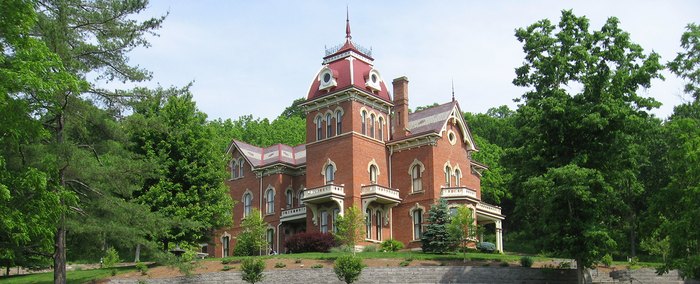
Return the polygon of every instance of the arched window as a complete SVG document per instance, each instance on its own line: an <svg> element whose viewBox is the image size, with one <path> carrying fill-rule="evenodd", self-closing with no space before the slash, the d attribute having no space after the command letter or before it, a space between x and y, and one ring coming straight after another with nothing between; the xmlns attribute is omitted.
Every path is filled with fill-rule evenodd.
<svg viewBox="0 0 700 284"><path fill-rule="evenodd" d="M330 164L326 166L325 170L325 174L326 184L330 184L333 183L334 179L334 174L335 170L333 165L331 164Z"/></svg>
<svg viewBox="0 0 700 284"><path fill-rule="evenodd" d="M333 233L337 233L338 232L337 223L337 219L339 215L340 210L338 208L334 208L336 209L333 209L332 222L333 229Z"/></svg>
<svg viewBox="0 0 700 284"><path fill-rule="evenodd" d="M375 211L376 223L376 240L381 241L382 239L382 226L383 222L382 218L382 212L381 210L377 210Z"/></svg>
<svg viewBox="0 0 700 284"><path fill-rule="evenodd" d="M286 209L291 209L293 206L293 194L291 189L288 189L286 192Z"/></svg>
<svg viewBox="0 0 700 284"><path fill-rule="evenodd" d="M246 161L242 158L239 158L239 164L238 169L239 171L238 176L239 178L243 177L244 167L244 161Z"/></svg>
<svg viewBox="0 0 700 284"><path fill-rule="evenodd" d="M243 198L244 208L244 218L248 216L251 212L252 200L252 194L248 193L246 193Z"/></svg>
<svg viewBox="0 0 700 284"><path fill-rule="evenodd" d="M412 167L411 171L412 185L413 189L412 187L413 192L417 192L422 191L422 184L421 169L420 165L417 164Z"/></svg>
<svg viewBox="0 0 700 284"><path fill-rule="evenodd" d="M413 232L414 230L413 239L416 240L420 240L420 239L422 235L422 215L423 213L421 209L418 209L413 211Z"/></svg>
<svg viewBox="0 0 700 284"><path fill-rule="evenodd" d="M222 237L222 257L227 257L229 256L230 246L230 238L229 236L226 236Z"/></svg>
<svg viewBox="0 0 700 284"><path fill-rule="evenodd" d="M327 233L328 231L328 212L324 210L325 211L321 211L321 216L320 229L321 233Z"/></svg>
<svg viewBox="0 0 700 284"><path fill-rule="evenodd" d="M268 253L271 253L272 250L274 246L273 247L274 241L274 229L270 228L266 230L266 238L268 246Z"/></svg>
<svg viewBox="0 0 700 284"><path fill-rule="evenodd" d="M338 110L335 114L336 116L336 135L338 135L342 133L342 118L343 114L342 112Z"/></svg>
<svg viewBox="0 0 700 284"><path fill-rule="evenodd" d="M322 138L322 133L323 129L322 124L322 120L321 116L317 116L316 119L316 126L317 130L316 137L317 140L321 140Z"/></svg>
<svg viewBox="0 0 700 284"><path fill-rule="evenodd" d="M234 179L238 178L239 176L239 164L237 160L232 160L231 163L231 178Z"/></svg>
<svg viewBox="0 0 700 284"><path fill-rule="evenodd" d="M267 201L266 212L267 214L271 214L274 213L274 190L272 189L268 189L266 193L266 197Z"/></svg>
<svg viewBox="0 0 700 284"><path fill-rule="evenodd" d="M366 213L365 219L366 231L366 239L371 239L372 234L371 233L372 229L371 224L371 210L368 208L365 213Z"/></svg>
<svg viewBox="0 0 700 284"><path fill-rule="evenodd" d="M379 117L378 128L378 139L381 141L385 140L384 139L384 122L383 117Z"/></svg>
<svg viewBox="0 0 700 284"><path fill-rule="evenodd" d="M370 165L370 171L369 169L370 175L370 183L372 184L376 184L377 182L377 176L378 170L376 166L374 165Z"/></svg>
<svg viewBox="0 0 700 284"><path fill-rule="evenodd" d="M454 172L454 185L457 187L459 187L461 183L461 171L459 169L455 169Z"/></svg>
<svg viewBox="0 0 700 284"><path fill-rule="evenodd" d="M303 199L302 201L303 195L303 190L299 190L298 195L298 204L299 206L303 206L304 204Z"/></svg>
<svg viewBox="0 0 700 284"><path fill-rule="evenodd" d="M445 184L447 187L451 186L451 182L452 170L450 167L451 166L445 166Z"/></svg>
<svg viewBox="0 0 700 284"><path fill-rule="evenodd" d="M363 110L361 113L361 132L366 135L366 126L367 112Z"/></svg>
<svg viewBox="0 0 700 284"><path fill-rule="evenodd" d="M332 128L333 124L331 120L332 120L332 115L329 113L327 113L326 116L326 137L329 138L333 136L332 132Z"/></svg>
<svg viewBox="0 0 700 284"><path fill-rule="evenodd" d="M369 136L373 138L375 137L375 115L373 113L370 115L370 119L369 126L370 124Z"/></svg>

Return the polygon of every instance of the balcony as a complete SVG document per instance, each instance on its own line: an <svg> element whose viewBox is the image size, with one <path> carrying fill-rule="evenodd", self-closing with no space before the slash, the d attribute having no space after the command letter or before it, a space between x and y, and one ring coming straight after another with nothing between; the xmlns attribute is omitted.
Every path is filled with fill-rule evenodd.
<svg viewBox="0 0 700 284"><path fill-rule="evenodd" d="M501 208L497 206L488 204L486 203L480 202L476 204L477 211L485 212L493 214L501 215Z"/></svg>
<svg viewBox="0 0 700 284"><path fill-rule="evenodd" d="M281 213L280 221L287 221L306 218L306 207L304 206L305 207L301 207L284 210Z"/></svg>
<svg viewBox="0 0 700 284"><path fill-rule="evenodd" d="M399 191L395 189L390 188L375 184L370 185L366 185L361 187L361 195L362 199L370 198L373 199L372 201L383 204L399 203L402 200L399 196Z"/></svg>
<svg viewBox="0 0 700 284"><path fill-rule="evenodd" d="M467 198L472 199L477 199L477 196L476 191L473 190L465 187L444 187L442 188L441 189L441 196L442 198L453 199L463 199Z"/></svg>
<svg viewBox="0 0 700 284"><path fill-rule="evenodd" d="M323 186L304 190L302 200L306 204L318 204L326 202L331 201L335 198L339 198L342 200L345 196L344 185L342 184L340 185L328 184Z"/></svg>

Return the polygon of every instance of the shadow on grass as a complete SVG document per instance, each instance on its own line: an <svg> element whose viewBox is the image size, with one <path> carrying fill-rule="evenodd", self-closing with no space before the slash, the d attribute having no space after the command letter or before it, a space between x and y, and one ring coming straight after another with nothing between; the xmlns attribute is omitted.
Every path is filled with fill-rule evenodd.
<svg viewBox="0 0 700 284"><path fill-rule="evenodd" d="M75 271L67 271L67 283L91 283L89 282L111 277L112 275L112 271L116 271L116 274L118 274L135 271L135 267L114 267L116 268L104 269L81 270ZM53 283L53 272L48 272L46 273L40 273L24 275L15 275L8 277L0 277L0 283L4 284L35 283Z"/></svg>

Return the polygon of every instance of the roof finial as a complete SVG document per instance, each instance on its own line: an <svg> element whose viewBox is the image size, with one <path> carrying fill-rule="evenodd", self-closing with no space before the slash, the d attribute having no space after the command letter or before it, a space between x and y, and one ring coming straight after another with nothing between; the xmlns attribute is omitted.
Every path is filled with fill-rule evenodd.
<svg viewBox="0 0 700 284"><path fill-rule="evenodd" d="M349 42L352 39L350 26L349 21L349 6L346 6L346 38Z"/></svg>
<svg viewBox="0 0 700 284"><path fill-rule="evenodd" d="M455 100L454 91L454 81L452 78L452 102L456 101Z"/></svg>

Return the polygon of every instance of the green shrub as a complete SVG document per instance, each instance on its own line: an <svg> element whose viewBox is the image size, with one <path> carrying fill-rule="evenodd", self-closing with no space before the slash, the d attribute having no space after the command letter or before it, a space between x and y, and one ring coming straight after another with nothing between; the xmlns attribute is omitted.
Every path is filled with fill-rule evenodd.
<svg viewBox="0 0 700 284"><path fill-rule="evenodd" d="M507 262L501 262L500 265L502 267L509 267L509 263Z"/></svg>
<svg viewBox="0 0 700 284"><path fill-rule="evenodd" d="M311 268L316 269L324 268L323 267L323 265L321 264L316 264L312 266L311 267Z"/></svg>
<svg viewBox="0 0 700 284"><path fill-rule="evenodd" d="M351 256L342 256L336 259L334 267L334 271L337 276L339 280L343 281L346 283L352 283L359 279L359 277L364 266L362 262L362 258L355 256Z"/></svg>
<svg viewBox="0 0 700 284"><path fill-rule="evenodd" d="M330 252L335 253L349 253L353 252L354 248L351 247L346 245L342 245L340 246L334 247L330 249Z"/></svg>
<svg viewBox="0 0 700 284"><path fill-rule="evenodd" d="M413 261L413 257L409 257L405 259L405 260L409 262Z"/></svg>
<svg viewBox="0 0 700 284"><path fill-rule="evenodd" d="M362 252L376 252L377 250L377 246L375 245L368 245L364 247L363 246Z"/></svg>
<svg viewBox="0 0 700 284"><path fill-rule="evenodd" d="M102 267L107 268L111 268L115 266L116 264L120 262L119 256L117 250L112 247L110 247L105 253L105 255L102 260Z"/></svg>
<svg viewBox="0 0 700 284"><path fill-rule="evenodd" d="M232 269L234 269L234 267L226 265L222 268L222 271L228 271Z"/></svg>
<svg viewBox="0 0 700 284"><path fill-rule="evenodd" d="M263 272L265 267L265 263L262 259L252 258L245 258L241 263L241 272L242 280L250 283L254 283L262 281L264 277Z"/></svg>
<svg viewBox="0 0 700 284"><path fill-rule="evenodd" d="M400 267L405 267L409 265L410 263L409 261L403 260L405 261L401 261L399 264Z"/></svg>
<svg viewBox="0 0 700 284"><path fill-rule="evenodd" d="M148 266L144 263L140 262L137 262L135 266L135 267L137 270L137 271L141 272L142 275L147 275L148 270Z"/></svg>
<svg viewBox="0 0 700 284"><path fill-rule="evenodd" d="M532 258L528 256L524 256L520 258L520 263L522 267L532 267L532 266L534 262Z"/></svg>
<svg viewBox="0 0 700 284"><path fill-rule="evenodd" d="M286 264L279 262L277 262L274 267L277 268L285 268L286 266Z"/></svg>
<svg viewBox="0 0 700 284"><path fill-rule="evenodd" d="M112 269L111 272L111 276L115 276L117 274L117 270L116 269Z"/></svg>
<svg viewBox="0 0 700 284"><path fill-rule="evenodd" d="M222 264L227 265L225 264L229 264L233 261L230 259L222 259L221 262Z"/></svg>
<svg viewBox="0 0 700 284"><path fill-rule="evenodd" d="M404 244L401 242L397 240L393 239L389 239L384 241L381 243L381 250L384 251L391 252L395 252L399 250L404 248Z"/></svg>
<svg viewBox="0 0 700 284"><path fill-rule="evenodd" d="M302 262L302 260L298 258L296 260L295 258L295 263L298 264Z"/></svg>
<svg viewBox="0 0 700 284"><path fill-rule="evenodd" d="M487 253L493 253L496 251L496 247L495 244L488 242L479 242L476 246L477 249L482 252Z"/></svg>
<svg viewBox="0 0 700 284"><path fill-rule="evenodd" d="M607 255L604 255L601 261L601 263L607 267L610 267L612 265L613 261L613 259L611 255L609 254L605 254Z"/></svg>

